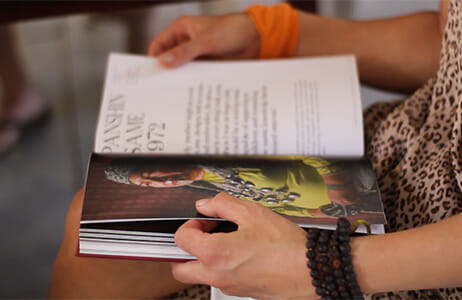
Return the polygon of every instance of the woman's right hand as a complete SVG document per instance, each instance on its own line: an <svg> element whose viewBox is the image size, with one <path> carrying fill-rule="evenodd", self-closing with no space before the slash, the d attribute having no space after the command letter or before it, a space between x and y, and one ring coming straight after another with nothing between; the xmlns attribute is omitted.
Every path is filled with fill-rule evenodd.
<svg viewBox="0 0 462 300"><path fill-rule="evenodd" d="M175 67L181 65L198 57L210 57L220 59L249 59L258 57L260 42L260 37L256 27L248 14L243 13L220 16L188 16L179 18L154 38L149 45L148 55L153 56L158 56L160 63L167 67Z"/></svg>

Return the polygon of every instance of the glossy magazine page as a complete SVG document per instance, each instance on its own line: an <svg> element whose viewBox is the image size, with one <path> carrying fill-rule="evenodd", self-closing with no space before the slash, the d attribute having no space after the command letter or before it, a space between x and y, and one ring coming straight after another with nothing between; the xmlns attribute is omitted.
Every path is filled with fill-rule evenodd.
<svg viewBox="0 0 462 300"><path fill-rule="evenodd" d="M208 218L197 213L195 209L195 201L203 198L212 197L221 192L225 192L248 201L256 201L302 226L321 225L334 225L337 217L345 216L351 220L364 219L373 224L385 224L385 218L373 170L367 160L327 160L316 157L307 157L295 159L258 159L203 157L122 157L94 154L91 159L86 186L81 224L139 221L168 220L175 221L193 218Z"/></svg>

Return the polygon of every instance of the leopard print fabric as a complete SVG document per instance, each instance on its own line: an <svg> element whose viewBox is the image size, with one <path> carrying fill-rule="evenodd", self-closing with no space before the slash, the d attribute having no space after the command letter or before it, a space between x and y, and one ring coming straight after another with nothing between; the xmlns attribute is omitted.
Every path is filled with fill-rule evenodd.
<svg viewBox="0 0 462 300"><path fill-rule="evenodd" d="M376 104L365 112L366 153L372 162L376 172L388 222L386 229L388 233L433 223L457 214L462 211L462 73L462 5L460 0L452 0L448 13L448 18L443 38L439 69L436 75L408 99L402 102ZM367 299L462 299L462 288L433 290L400 292L372 295L368 295Z"/></svg>
<svg viewBox="0 0 462 300"><path fill-rule="evenodd" d="M172 295L165 299L172 300L209 300L210 298L210 288L209 286L201 285L195 285L191 287L190 287Z"/></svg>
<svg viewBox="0 0 462 300"><path fill-rule="evenodd" d="M433 223L462 212L462 51L462 5L460 0L452 0L450 6L441 49L440 66L437 74L405 101L390 103L379 103L369 108L365 113L366 152L375 169L388 221L386 232L394 232ZM364 296L368 299L462 299L462 287L460 288L384 293ZM190 290L186 290L170 299L203 299L203 294L197 294L197 288L209 294L206 286L196 286Z"/></svg>

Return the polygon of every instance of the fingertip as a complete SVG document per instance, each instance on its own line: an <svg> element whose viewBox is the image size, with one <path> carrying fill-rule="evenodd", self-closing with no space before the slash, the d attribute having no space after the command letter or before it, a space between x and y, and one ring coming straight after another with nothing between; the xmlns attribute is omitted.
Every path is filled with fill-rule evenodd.
<svg viewBox="0 0 462 300"><path fill-rule="evenodd" d="M181 264L184 264L181 262L171 262L171 270L173 274L174 275L177 269L180 268Z"/></svg>
<svg viewBox="0 0 462 300"><path fill-rule="evenodd" d="M196 210L200 213L206 216L213 217L215 217L215 215L209 211L214 209L213 208L214 205L210 205L214 200L214 198L204 198L206 199L201 199L196 201L195 204Z"/></svg>
<svg viewBox="0 0 462 300"><path fill-rule="evenodd" d="M206 54L204 51L205 47L203 42L199 39L199 40L190 41L183 43L164 53L159 56L159 62L166 67L173 68L187 63L193 60L202 55Z"/></svg>
<svg viewBox="0 0 462 300"><path fill-rule="evenodd" d="M205 198L203 199L198 200L195 202L196 208L198 208L207 204L211 199L212 198Z"/></svg>
<svg viewBox="0 0 462 300"><path fill-rule="evenodd" d="M201 226L200 222L196 219L190 219L181 225L176 231L174 235L174 240L177 245L181 248L183 248L182 246L185 242L187 243L189 239L193 236L195 236L200 235L201 231Z"/></svg>
<svg viewBox="0 0 462 300"><path fill-rule="evenodd" d="M175 57L172 53L168 52L159 56L158 61L159 59L159 63L166 67L174 67L175 65Z"/></svg>
<svg viewBox="0 0 462 300"><path fill-rule="evenodd" d="M160 49L159 45L156 43L154 38L149 44L148 46L147 53L148 56L157 56Z"/></svg>
<svg viewBox="0 0 462 300"><path fill-rule="evenodd" d="M200 283L204 284L203 280L201 280L200 275L203 274L203 268L199 261L195 260L196 261L192 261L181 263L172 263L172 274L175 279L180 282L185 283L193 283L197 284Z"/></svg>
<svg viewBox="0 0 462 300"><path fill-rule="evenodd" d="M146 51L146 55L149 56L154 56L152 53L152 47L150 43Z"/></svg>
<svg viewBox="0 0 462 300"><path fill-rule="evenodd" d="M205 201L206 204L197 205L196 203L196 208L198 212L206 216L224 219L230 221L239 225L248 221L245 220L251 215L251 211L253 210L252 206L248 206L253 202L247 200L243 200L225 192L221 192L214 197Z"/></svg>
<svg viewBox="0 0 462 300"><path fill-rule="evenodd" d="M182 277L182 271L181 273L182 267L182 263L172 263L172 269L171 267L172 274L175 279L180 282L184 282L184 281Z"/></svg>
<svg viewBox="0 0 462 300"><path fill-rule="evenodd" d="M206 204L212 202L212 198L208 198L210 199L205 199L197 200L195 204L195 205L197 212L203 215L210 217L215 217L215 216L210 214L210 205L208 205Z"/></svg>

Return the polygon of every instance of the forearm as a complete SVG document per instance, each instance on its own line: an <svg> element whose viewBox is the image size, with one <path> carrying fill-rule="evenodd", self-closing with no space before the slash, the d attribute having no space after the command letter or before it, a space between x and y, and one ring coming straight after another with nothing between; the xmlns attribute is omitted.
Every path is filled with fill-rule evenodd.
<svg viewBox="0 0 462 300"><path fill-rule="evenodd" d="M437 70L441 41L441 36L439 14L435 12L420 13L396 18L368 21L356 21L324 17L300 12L300 34L295 56L331 55L336 54L355 54L358 60L359 70L362 81L367 84L381 88L405 92L413 91L420 86Z"/></svg>
<svg viewBox="0 0 462 300"><path fill-rule="evenodd" d="M390 234L355 238L351 240L353 261L359 284L363 292L370 293L389 291L425 289L453 287L462 286L462 229L462 214L460 214L434 224Z"/></svg>

